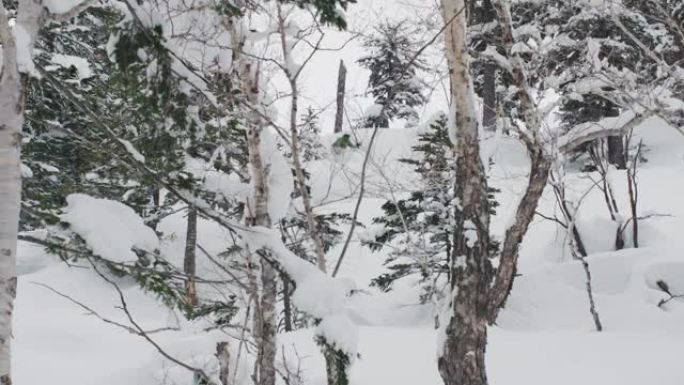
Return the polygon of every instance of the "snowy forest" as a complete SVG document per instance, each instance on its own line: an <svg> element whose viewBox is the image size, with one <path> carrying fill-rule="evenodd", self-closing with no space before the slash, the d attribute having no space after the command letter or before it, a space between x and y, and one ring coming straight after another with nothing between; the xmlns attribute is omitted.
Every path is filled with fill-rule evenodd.
<svg viewBox="0 0 684 385"><path fill-rule="evenodd" d="M684 86L684 0L2 0L0 16L0 385L684 385Z"/></svg>

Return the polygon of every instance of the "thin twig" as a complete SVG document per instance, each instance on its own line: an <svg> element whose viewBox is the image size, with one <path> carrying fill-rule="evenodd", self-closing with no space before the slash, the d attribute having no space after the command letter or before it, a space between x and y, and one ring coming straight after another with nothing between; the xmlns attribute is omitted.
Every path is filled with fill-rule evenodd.
<svg viewBox="0 0 684 385"><path fill-rule="evenodd" d="M367 166L373 146L375 138L379 129L377 125L374 129L367 149L362 167L359 196L358 196L354 211L352 218L351 226L344 245L336 264L332 274L332 278L336 276L339 270L349 245L355 229L357 221L359 209L365 193L365 183Z"/></svg>
<svg viewBox="0 0 684 385"><path fill-rule="evenodd" d="M104 317L96 311L83 303L64 293L46 284L38 282L31 281L32 284L45 288L62 297L68 300L87 311L89 315L93 315L95 316L104 322L121 328L133 334L142 335L139 331L131 327L112 320ZM152 334L164 331L176 331L181 330L177 327L161 327L143 332L147 334Z"/></svg>
<svg viewBox="0 0 684 385"><path fill-rule="evenodd" d="M163 349L157 342L152 339L140 325L136 322L129 309L123 293L118 285L99 270L92 260L88 259L94 270L99 276L113 287L118 294L121 305L119 309L123 311L129 321L138 332L137 334L144 338L148 342L164 357L172 362L189 371L195 374L207 383L207 385L217 385L212 381L210 376L200 368L194 367L172 356Z"/></svg>

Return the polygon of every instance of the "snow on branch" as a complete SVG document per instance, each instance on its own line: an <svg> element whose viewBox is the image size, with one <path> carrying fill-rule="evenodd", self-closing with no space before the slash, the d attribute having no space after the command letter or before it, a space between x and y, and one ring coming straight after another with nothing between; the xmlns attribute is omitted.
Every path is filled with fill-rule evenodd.
<svg viewBox="0 0 684 385"><path fill-rule="evenodd" d="M496 48L490 45L484 51L479 53L480 57L494 61L500 68L504 69L510 73L512 68L511 64L507 58L497 52Z"/></svg>
<svg viewBox="0 0 684 385"><path fill-rule="evenodd" d="M133 250L140 249L151 253L159 247L159 241L153 229L145 225L143 220L137 215L133 209L119 202L105 199L99 199L83 194L72 194L66 198L68 206L60 219L70 224L72 230L81 237L95 254L109 261L122 263L138 261L138 257Z"/></svg>
<svg viewBox="0 0 684 385"><path fill-rule="evenodd" d="M639 114L632 111L628 111L616 117L608 117L596 122L588 122L580 124L572 128L569 132L558 139L558 149L562 152L569 152L577 148L583 144L603 137L622 135L643 122L653 115L649 113Z"/></svg>
<svg viewBox="0 0 684 385"><path fill-rule="evenodd" d="M67 21L83 12L95 4L97 0L45 0L44 5L49 12L49 20L56 22L63 22Z"/></svg>
<svg viewBox="0 0 684 385"><path fill-rule="evenodd" d="M276 230L263 227L253 227L246 231L238 231L243 240L253 248L269 250L280 266L295 282L297 288L293 296L293 300L298 309L314 317L322 320L317 333L324 336L326 340L352 357L356 357L357 334L356 327L349 317L348 297L355 289L354 283L349 280L331 277L322 272L314 265L302 259L289 250L280 238L280 233Z"/></svg>

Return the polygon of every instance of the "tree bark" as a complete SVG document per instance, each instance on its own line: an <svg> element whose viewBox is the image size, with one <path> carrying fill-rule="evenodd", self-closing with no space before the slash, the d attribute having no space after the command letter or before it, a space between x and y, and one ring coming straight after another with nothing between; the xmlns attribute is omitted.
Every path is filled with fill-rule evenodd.
<svg viewBox="0 0 684 385"><path fill-rule="evenodd" d="M486 131L496 131L497 127L497 110L496 79L497 65L492 62L486 62L484 66L483 93L483 105L482 118L483 126ZM490 0L484 0L481 5L483 14L482 21L485 23L493 22L496 18L496 13Z"/></svg>
<svg viewBox="0 0 684 385"><path fill-rule="evenodd" d="M507 229L500 256L499 266L495 271L490 262L490 249L489 230L490 214L485 171L480 157L477 118L475 111L475 100L470 72L466 33L465 0L441 0L444 22L449 24L445 30L446 50L451 86L451 101L455 115L449 132L457 155L456 175L457 179L456 192L460 205L455 208L457 221L450 263L452 294L450 305L451 316L445 326L444 346L438 361L438 367L445 385L486 385L485 353L487 340L487 326L494 322L510 291L515 275L519 246L534 215L537 204L547 182L551 164L543 150L543 144L538 135L541 125L541 118L531 95L522 59L512 52L514 41L509 1L496 0L494 4L506 54L510 61L513 84L516 89L522 118L528 131L520 135L530 159L531 167L528 185L518 205L513 225Z"/></svg>
<svg viewBox="0 0 684 385"><path fill-rule="evenodd" d="M343 118L344 110L345 90L346 86L346 76L347 70L342 59L340 61L338 73L336 108L336 112L334 129L334 133L338 133L342 131Z"/></svg>
<svg viewBox="0 0 684 385"><path fill-rule="evenodd" d="M288 73L290 77L291 95L290 127L292 159L299 192L301 196L307 222L308 233L312 241L316 258L317 266L321 272L326 273L327 269L327 264L322 240L318 232L310 196L307 188L305 175L303 166L301 162L299 139L298 131L296 122L298 109L298 97L299 95L297 83L297 79ZM285 43L283 43L283 49L285 49Z"/></svg>
<svg viewBox="0 0 684 385"><path fill-rule="evenodd" d="M608 154L608 159L609 163L613 165L618 169L623 170L627 168L625 155L624 146L623 136L610 136L607 138Z"/></svg>
<svg viewBox="0 0 684 385"><path fill-rule="evenodd" d="M196 256L197 234L197 221L198 215L196 207L192 206L188 206L188 211L186 235L186 239L184 259L184 272L186 276L186 282L185 286L186 292L186 300L189 307L194 308L198 303L195 278L196 272Z"/></svg>
<svg viewBox="0 0 684 385"><path fill-rule="evenodd" d="M219 381L220 385L229 385L230 369L230 351L228 342L218 342L216 348L216 356L219 363Z"/></svg>
<svg viewBox="0 0 684 385"><path fill-rule="evenodd" d="M259 62L244 53L246 46L245 27L240 19L228 19L231 31L234 71L240 90L251 107L246 113L246 132L249 168L253 187L252 195L247 204L248 215L247 225L271 228L272 224L269 212L269 191L267 166L264 162L261 152L261 134L265 124L258 110L261 106L259 82L260 76ZM276 355L276 323L277 277L276 270L267 260L267 255L259 258L261 288L255 308L253 321L255 338L257 346L254 379L255 385L275 385L276 377L275 361ZM264 250L256 250L255 253L268 253Z"/></svg>
<svg viewBox="0 0 684 385"><path fill-rule="evenodd" d="M498 23L502 30L501 39L506 54L512 66L511 71L512 78L521 111L521 117L527 128L528 132L520 135L520 139L525 145L530 162L530 174L528 184L517 208L514 222L506 231L504 240L500 254L500 261L489 290L488 311L489 323L494 323L510 292L516 273L519 247L534 216L537 205L547 183L551 166L551 162L544 150L543 142L539 137L539 132L542 124L539 112L530 93L524 63L518 55L513 53L514 38L512 18L510 12L510 0L494 0L493 4L496 11Z"/></svg>
<svg viewBox="0 0 684 385"><path fill-rule="evenodd" d="M18 2L14 30L21 28L24 35L22 46L18 47L4 5L0 3L0 42L2 46L2 69L0 73L0 385L12 385L11 366L11 348L13 304L17 288L16 265L17 240L21 202L20 150L21 132L24 120L24 105L25 83L21 73L28 73L33 67L32 56L35 39L47 13L42 0L27 0ZM80 5L68 12L68 16L73 17L91 4ZM62 21L56 16L55 21Z"/></svg>
<svg viewBox="0 0 684 385"><path fill-rule="evenodd" d="M276 347L276 314L277 278L275 268L263 258L259 258L261 271L261 295L259 299L259 311L254 314L255 335L257 342L257 385L275 385L276 375L275 367ZM247 126L247 140L252 181L254 188L252 197L253 207L251 207L252 215L249 219L250 225L270 228L272 224L268 209L269 201L269 190L266 167L261 156L261 131L263 127L259 118L254 119L254 113ZM255 102L253 106L258 106L258 78L252 81L247 80L250 84L247 88L251 94L250 101ZM248 65L244 75L249 77L252 72Z"/></svg>
<svg viewBox="0 0 684 385"><path fill-rule="evenodd" d="M281 273L281 279L283 283L283 308L284 328L287 333L293 330L293 311L291 302L291 298L290 279L287 275Z"/></svg>
<svg viewBox="0 0 684 385"><path fill-rule="evenodd" d="M455 114L450 132L457 158L456 183L456 194L461 204L455 216L457 220L450 264L452 292L454 296L450 300L451 315L445 327L446 336L442 353L438 359L438 368L445 385L487 385L485 365L486 331L487 325L486 310L486 297L488 278L491 268L488 261L490 211L488 206L486 179L480 156L477 118L474 93L470 70L470 58L467 52L466 30L467 20L464 0L441 0L444 22L452 21L444 32L451 85L451 101Z"/></svg>
<svg viewBox="0 0 684 385"><path fill-rule="evenodd" d="M486 131L496 131L497 113L496 82L496 72L497 68L495 63L486 63L484 67L483 102L483 117L482 115L483 126Z"/></svg>
<svg viewBox="0 0 684 385"><path fill-rule="evenodd" d="M24 107L22 83L17 61L17 48L15 39L10 28L8 18L4 7L0 4L0 38L3 50L2 61L2 71L0 77L0 385L12 385L11 366L11 346L13 305L16 294L17 281L16 272L16 262L17 242L21 195L20 153L21 131L24 119Z"/></svg>

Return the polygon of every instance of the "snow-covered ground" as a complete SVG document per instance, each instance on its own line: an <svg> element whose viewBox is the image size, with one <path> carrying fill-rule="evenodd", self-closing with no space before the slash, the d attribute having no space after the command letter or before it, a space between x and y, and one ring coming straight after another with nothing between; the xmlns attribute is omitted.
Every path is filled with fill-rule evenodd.
<svg viewBox="0 0 684 385"><path fill-rule="evenodd" d="M673 294L684 294L684 136L652 119L643 124L636 133L647 145L646 161L638 171L640 214L667 214L640 222L640 248L612 252L614 228L601 194L595 190L583 202L576 222L587 244L597 306L605 331L594 331L587 298L583 269L567 252L565 230L552 222L538 217L532 224L522 246L519 273L511 296L495 327L491 327L487 358L490 381L495 385L684 385L681 360L684 355L684 301L675 300L660 308L656 305L666 296L655 284L659 279L667 282ZM129 326L116 291L84 262L65 263L36 246L19 243L18 292L15 305L13 370L15 384L96 385L191 385L190 374L162 358L150 343L122 328L109 324L42 285L47 285L95 310L100 316ZM417 290L404 282L388 294L368 287L369 281L384 271L385 252L373 253L357 241L368 228L359 228L339 274L364 290L352 300L354 318L359 326L359 355L351 369L352 385L441 385L436 365L437 340L431 307L417 304ZM215 343L223 337L219 332L201 332L202 325L187 323L129 280L119 279L129 310L144 329L179 328L151 334L160 346L178 359L202 367L214 353ZM386 199L404 194L417 186L416 175L396 159L414 156L410 150L416 139L415 129L386 129L379 132L368 169L367 194L360 208L360 221L369 225ZM324 110L320 121L324 132L331 131L334 110L336 71L341 56L349 69L347 94L357 96L365 92L368 74L353 61L363 53L357 38L339 50L323 51L312 59L302 77L302 111L308 104ZM362 149L341 151L309 166L314 204L320 212L353 212L365 149L370 141L370 131L357 132ZM493 160L490 183L501 190L496 197L500 204L491 228L502 235L527 178L527 159L521 146L512 138L489 138L483 145L483 152ZM366 33L374 22L389 18L411 18L430 22L429 2L421 0L366 0L350 10L351 29ZM313 329L279 335L279 344L291 362L299 359L307 385L324 385L323 359L313 340ZM163 254L174 264L182 265L185 225L181 214L167 218L158 228L167 235L160 245ZM199 242L213 255L225 249L227 233L214 224L200 219ZM421 115L426 121L433 112L445 108L438 79L431 79L436 90ZM568 194L578 198L591 182L570 171L567 176ZM612 173L621 212L627 213L625 175ZM348 103L348 114L354 119L373 102L368 98L356 97ZM537 211L547 215L555 213L555 200L548 188ZM334 48L349 39L349 33L329 32L323 46ZM210 278L215 271L205 262L198 262L198 275ZM105 228L112 225L104 218L92 215L90 221ZM330 250L328 264L334 266L340 247ZM274 103L279 111L287 111L286 97ZM429 57L435 68L443 63L443 58ZM286 89L282 79L275 78L273 87ZM285 121L288 114L281 114L276 120ZM237 377L247 379L249 374L240 372ZM77 216L87 220L88 211ZM336 139L327 137L327 147Z"/></svg>
<svg viewBox="0 0 684 385"><path fill-rule="evenodd" d="M519 278L515 282L513 294L491 333L487 359L491 384L522 384L681 385L684 381L680 360L684 355L684 301L672 301L660 309L656 304L666 296L656 286L657 279L668 282L672 294L684 293L684 204L684 137L656 121L649 121L637 131L648 147L647 160L639 171L640 213L669 214L641 222L641 248L612 252L612 229L602 197L597 190L585 200L577 222L588 245L597 305L605 331L596 333L588 310L583 269L564 249L565 232L553 222L539 218L533 223L522 247ZM147 341L123 329L109 324L39 284L47 284L96 310L101 316L127 324L115 290L81 262L66 264L38 247L20 243L19 280L14 336L14 367L16 384L98 384L103 385L158 384L190 384L188 374L163 359ZM397 290L384 295L369 287L352 301L359 329L359 356L352 367L352 385L436 385L441 383L436 367L436 339L430 307L416 304L416 291L407 285L398 285ZM131 313L144 328L181 327L181 331L165 331L151 335L159 344L179 359L201 365L210 357L220 334L198 332L198 326L184 322L153 298L141 292L132 281L120 281ZM408 156L415 132L393 129L380 132L369 171L369 197L363 202L360 220L368 225L389 193L400 194L411 186L411 173L395 159ZM313 165L314 198L321 210L352 212L355 201L354 185L358 180L364 149L342 153ZM525 177L526 162L520 148L509 139L500 139L485 146L495 160L492 182L503 191L496 196L502 204L493 228L501 232ZM324 384L323 362L309 329L280 336L279 343L292 361L299 359L307 384ZM384 253L373 253L354 241L340 274L363 288L383 270ZM176 264L181 262L184 233L183 217L172 217L159 226L165 233L176 235L163 241L162 248ZM225 234L215 225L202 221L199 228L200 240L209 250L220 251ZM553 196L547 191L538 211L551 215L554 211ZM570 188L579 192L587 181L569 172ZM614 185L619 199L623 197L624 178L616 173ZM340 249L332 249L330 264L334 263Z"/></svg>

